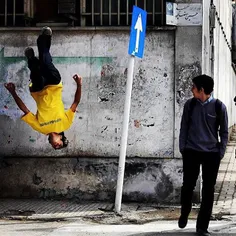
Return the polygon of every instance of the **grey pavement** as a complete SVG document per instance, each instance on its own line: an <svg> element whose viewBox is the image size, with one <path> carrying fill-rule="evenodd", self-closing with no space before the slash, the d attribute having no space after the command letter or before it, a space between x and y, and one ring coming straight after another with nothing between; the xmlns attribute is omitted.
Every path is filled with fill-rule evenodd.
<svg viewBox="0 0 236 236"><path fill-rule="evenodd" d="M65 222L55 222L25 221L21 222L17 221L0 221L0 229L1 235L8 236L76 236L96 236L108 236L112 235L117 236L125 235L134 236L172 236L176 235L181 236L195 236L195 221L190 221L187 227L182 230L178 229L176 221L158 221L141 225L128 224L124 225L97 224L85 222L78 219L72 219ZM213 221L210 226L210 231L212 232L212 236L220 235L224 236L228 235L236 236L236 224L232 221Z"/></svg>
<svg viewBox="0 0 236 236"><path fill-rule="evenodd" d="M213 215L217 216L224 215L235 215L236 213L236 161L235 157L236 143L236 134L234 129L227 146L226 153L223 159L222 159L219 171L216 185L215 190L215 202L213 210Z"/></svg>

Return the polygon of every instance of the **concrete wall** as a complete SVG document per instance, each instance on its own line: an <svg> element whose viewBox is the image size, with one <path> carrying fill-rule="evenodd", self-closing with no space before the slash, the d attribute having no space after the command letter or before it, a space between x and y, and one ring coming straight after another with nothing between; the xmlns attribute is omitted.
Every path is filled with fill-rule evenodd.
<svg viewBox="0 0 236 236"><path fill-rule="evenodd" d="M69 108L73 100L75 85L72 79L72 75L77 72L83 76L82 100L72 127L66 134L71 142L66 150L54 151L47 142L47 137L34 131L20 120L21 113L17 108L13 100L3 87L3 82L15 82L20 96L32 111L36 111L35 104L28 91L29 73L23 54L24 48L28 46L36 47L37 30L13 32L9 31L0 33L0 48L1 82L0 98L0 136L5 138L0 139L0 156L12 156L7 161L8 165L3 165L0 174L2 179L0 197L61 197L100 200L114 200L122 121L128 60L127 52L129 35L129 31L117 32L102 31L94 32L64 31L55 31L53 35L53 42L51 50L55 64L62 75L64 86L63 96L65 107ZM174 159L174 132L175 40L175 31L173 30L147 32L145 51L145 56L142 60L136 59L132 98L124 189L124 200L167 202L178 202L182 179L181 160ZM67 157L62 159L57 157Z"/></svg>
<svg viewBox="0 0 236 236"><path fill-rule="evenodd" d="M175 59L176 64L175 65L175 112L175 152L174 157L181 157L179 150L179 132L182 113L184 104L188 99L192 97L191 86L192 88L192 78L200 74L202 70L201 51L202 44L201 39L202 35L201 31L202 27L200 26L189 26L185 27L178 27L176 31L176 35L175 50L176 50Z"/></svg>
<svg viewBox="0 0 236 236"><path fill-rule="evenodd" d="M82 200L98 200L115 202L115 195L116 189L118 158L80 158L12 158L7 160L7 164L1 166L0 173L1 178L0 191L0 197L40 198L44 198L65 199L63 198ZM182 166L181 162L174 159L158 159L127 158L123 194L123 201L137 201L142 202L144 201L158 203L165 203L167 204L179 202L180 190L180 184L182 180Z"/></svg>
<svg viewBox="0 0 236 236"><path fill-rule="evenodd" d="M20 95L30 109L35 112L35 104L28 91L29 74L23 54L24 48L28 46L36 46L37 31L32 29L28 31L0 31L0 136L5 138L0 139L0 156L8 156L7 163L1 166L0 176L2 180L0 188L0 197L59 197L99 200L114 200L123 112L128 61L129 57L127 54L129 31L70 31L56 30L53 35L52 55L55 63L62 75L64 85L63 98L66 108L69 108L73 100L75 88L72 78L73 73L80 73L83 77L82 99L72 128L65 133L71 142L66 150L54 151L47 142L47 137L34 131L20 120L21 112L17 110L13 100L3 87L3 83L10 81L15 82ZM202 34L202 26L181 26L176 29L147 32L145 51L145 57L141 60L136 58L131 108L123 200L160 202L165 203L178 203L182 179L182 163L178 147L179 128L183 107L186 100L192 96L191 92L192 78L201 73L211 73L209 37L207 22L203 24L204 31ZM222 64L219 72L215 73L216 88L215 94L225 102L228 108L231 126L235 123L234 108L231 104L231 97L235 89L234 74L229 65L222 65L230 61L228 52L222 60L218 56L218 65ZM195 199L199 199L199 185L196 189ZM227 70L227 79L223 80L223 70ZM204 10L204 19L207 20L207 11ZM218 47L222 54L226 48ZM193 3L202 2L197 0Z"/></svg>
<svg viewBox="0 0 236 236"><path fill-rule="evenodd" d="M192 85L192 78L202 73L202 26L190 25L184 26L178 26L176 30L175 51L175 127L174 150L174 156L178 158L182 157L179 151L179 132L182 113L184 104L188 99L192 97L191 89ZM178 0L174 2L179 4L183 3L194 4L203 2L200 0Z"/></svg>
<svg viewBox="0 0 236 236"><path fill-rule="evenodd" d="M30 109L35 112L35 104L28 91L29 73L23 54L25 46L36 46L37 32L31 32L1 32L0 37L0 57L1 71L0 110L1 136L6 138L0 140L0 155L21 156L79 156L89 156L116 157L119 153L120 138L124 103L127 69L129 57L127 53L129 32L96 32L54 31L51 51L55 63L61 74L64 85L63 95L65 107L69 108L72 103L76 86L71 76L77 72L83 76L82 99L72 127L66 134L71 142L66 150L54 151L47 142L47 137L34 131L19 119L22 113L17 108L13 100L3 87L3 83L11 81L16 83L18 94ZM145 56L142 60L136 59L132 99L127 155L131 157L137 156L142 157L173 157L174 97L174 31L147 32Z"/></svg>

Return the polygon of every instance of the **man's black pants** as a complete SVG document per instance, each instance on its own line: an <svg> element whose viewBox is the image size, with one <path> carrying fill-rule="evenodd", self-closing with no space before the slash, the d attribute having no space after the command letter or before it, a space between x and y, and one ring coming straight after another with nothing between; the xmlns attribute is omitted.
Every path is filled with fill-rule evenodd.
<svg viewBox="0 0 236 236"><path fill-rule="evenodd" d="M221 159L219 153L211 152L200 152L192 150L185 150L183 154L183 185L181 191L181 215L187 217L191 211L193 191L196 185L196 182L198 178L200 170L200 165L202 165L202 178L203 182L202 191L202 198L200 210L198 214L197 222L196 227L198 229L207 230L209 223L212 211L214 199L214 187L216 183L217 176Z"/></svg>
<svg viewBox="0 0 236 236"><path fill-rule="evenodd" d="M33 59L28 60L28 66L31 72L30 77L32 84L31 92L36 92L42 90L45 86L50 85L55 85L60 83L61 79L60 73L59 72L55 67L52 61L52 58L50 52L51 40L51 36L45 35L40 35L37 40L38 49L39 53L39 58L38 60L35 56Z"/></svg>

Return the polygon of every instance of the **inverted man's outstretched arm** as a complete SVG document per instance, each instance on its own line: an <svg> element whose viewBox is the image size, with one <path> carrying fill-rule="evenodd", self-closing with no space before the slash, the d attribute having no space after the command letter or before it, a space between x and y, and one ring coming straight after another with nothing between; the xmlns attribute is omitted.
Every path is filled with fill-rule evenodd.
<svg viewBox="0 0 236 236"><path fill-rule="evenodd" d="M25 115L29 113L30 112L29 110L17 94L15 90L15 86L14 83L5 83L4 85L5 87L10 93L14 99L18 107L23 111Z"/></svg>
<svg viewBox="0 0 236 236"><path fill-rule="evenodd" d="M70 108L73 112L75 112L77 107L80 102L81 96L81 91L82 81L82 77L76 74L73 77L73 78L75 81L77 85L76 91L75 94L74 100Z"/></svg>

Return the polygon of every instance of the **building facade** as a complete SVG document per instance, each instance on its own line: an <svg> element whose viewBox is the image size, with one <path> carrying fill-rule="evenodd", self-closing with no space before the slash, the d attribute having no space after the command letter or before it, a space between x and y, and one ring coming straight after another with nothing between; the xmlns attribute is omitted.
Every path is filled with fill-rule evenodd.
<svg viewBox="0 0 236 236"><path fill-rule="evenodd" d="M129 57L127 53L131 20L132 4L148 10L148 26L146 35L144 59L135 59L134 80L133 85L123 197L124 201L149 201L161 203L175 203L179 201L182 178L182 162L178 147L178 137L183 104L191 95L192 77L205 73L213 76L216 84L214 96L220 98L227 106L230 120L229 129L235 124L235 110L233 99L236 87L230 47L232 9L230 4L220 5L220 1L175 1L177 12L174 16L177 20L177 25L168 25L166 18L166 1L142 1L102 0L98 1L88 0L44 0L45 8L41 8L41 1L24 0L21 4L7 0L1 7L0 50L1 83L0 92L0 122L1 128L0 153L11 165L1 170L2 183L0 187L1 197L61 197L91 200L105 200L114 201L122 126L126 83ZM71 142L66 150L54 151L47 142L47 137L34 131L20 120L21 113L3 86L5 82L15 82L20 97L32 111L36 112L35 104L28 91L29 71L24 55L24 50L28 45L36 49L36 40L42 26L49 25L53 30L53 35L51 51L54 63L61 73L64 87L63 96L65 108L69 108L73 100L75 89L72 76L76 72L83 76L82 98L72 126L65 134ZM208 20L214 6L215 24L213 28ZM195 195L195 200L199 199L199 186ZM220 29L223 23L225 36Z"/></svg>

